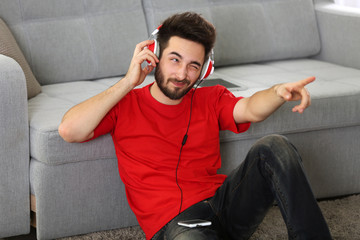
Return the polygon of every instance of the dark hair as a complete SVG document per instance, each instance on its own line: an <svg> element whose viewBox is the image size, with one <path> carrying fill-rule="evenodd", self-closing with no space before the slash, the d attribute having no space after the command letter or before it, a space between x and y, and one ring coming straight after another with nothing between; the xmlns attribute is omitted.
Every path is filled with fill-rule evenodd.
<svg viewBox="0 0 360 240"><path fill-rule="evenodd" d="M209 56L211 50L213 49L216 37L216 33L215 28L212 24L205 19L199 14L192 12L186 12L182 13L176 14L168 18L163 22L161 27L157 35L157 39L159 43L160 47L160 57L162 54L162 50L168 46L168 42L171 37L176 36L199 43L203 45L205 49L205 57Z"/></svg>

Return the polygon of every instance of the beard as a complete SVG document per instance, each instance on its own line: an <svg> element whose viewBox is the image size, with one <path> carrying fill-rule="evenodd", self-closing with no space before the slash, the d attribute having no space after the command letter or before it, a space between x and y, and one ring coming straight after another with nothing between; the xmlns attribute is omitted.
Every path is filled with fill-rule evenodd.
<svg viewBox="0 0 360 240"><path fill-rule="evenodd" d="M160 64L158 64L155 70L155 79L158 86L164 95L173 100L179 100L189 92L196 82L196 80L193 84L189 84L192 82L190 80L186 79L182 80L178 80L174 78L170 78L166 80L165 79L160 67ZM174 82L184 83L184 86L188 86L185 88L180 88L176 87L173 91L167 85L168 83L173 81Z"/></svg>

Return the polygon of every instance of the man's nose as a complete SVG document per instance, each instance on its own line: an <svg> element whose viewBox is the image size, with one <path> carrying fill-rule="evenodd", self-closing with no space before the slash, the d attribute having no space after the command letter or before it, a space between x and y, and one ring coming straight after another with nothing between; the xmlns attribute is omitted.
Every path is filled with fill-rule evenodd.
<svg viewBox="0 0 360 240"><path fill-rule="evenodd" d="M187 67L182 65L183 66L179 66L179 67L176 74L177 80L182 80L186 79L187 75Z"/></svg>

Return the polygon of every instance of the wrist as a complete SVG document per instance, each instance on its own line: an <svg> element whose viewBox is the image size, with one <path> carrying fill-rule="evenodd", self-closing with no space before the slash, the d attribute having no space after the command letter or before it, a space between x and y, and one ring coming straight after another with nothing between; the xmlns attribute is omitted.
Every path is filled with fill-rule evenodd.
<svg viewBox="0 0 360 240"><path fill-rule="evenodd" d="M134 87L126 78L125 76L124 78L120 79L117 83L112 86L105 91L105 94L108 95L112 94L119 95L122 97L124 96L131 91Z"/></svg>
<svg viewBox="0 0 360 240"><path fill-rule="evenodd" d="M276 84L278 85L274 85L272 89L273 89L273 92L277 98L278 99L283 103L286 102L286 98L285 100L281 92L282 91L281 88L282 84Z"/></svg>
<svg viewBox="0 0 360 240"><path fill-rule="evenodd" d="M133 83L133 82L129 80L127 76L125 76L117 82L114 86L115 88L122 89L124 91L129 92L137 86Z"/></svg>

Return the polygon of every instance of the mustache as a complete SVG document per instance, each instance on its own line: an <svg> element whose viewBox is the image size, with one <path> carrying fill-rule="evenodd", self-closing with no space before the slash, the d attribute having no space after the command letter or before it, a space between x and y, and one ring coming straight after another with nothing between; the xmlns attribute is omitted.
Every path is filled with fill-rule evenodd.
<svg viewBox="0 0 360 240"><path fill-rule="evenodd" d="M169 78L168 81L178 82L179 83L183 83L187 85L189 85L191 82L187 79L182 80L178 80L174 78Z"/></svg>

